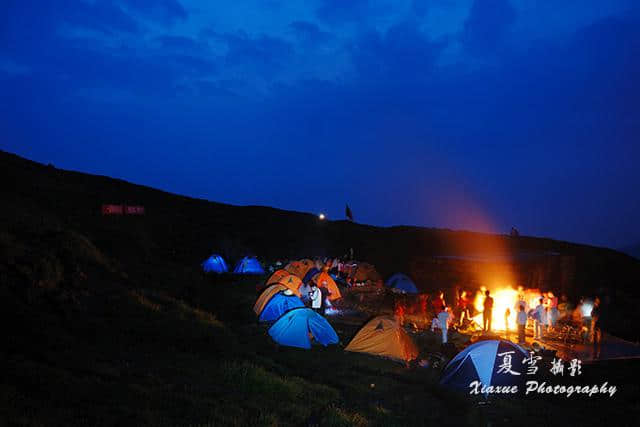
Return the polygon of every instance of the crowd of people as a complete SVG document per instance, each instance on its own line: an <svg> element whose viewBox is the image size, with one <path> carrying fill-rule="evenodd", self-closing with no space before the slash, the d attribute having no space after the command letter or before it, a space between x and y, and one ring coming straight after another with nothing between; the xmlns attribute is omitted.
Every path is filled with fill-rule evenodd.
<svg viewBox="0 0 640 427"><path fill-rule="evenodd" d="M571 325L571 327L580 329L583 335L582 339L584 343L591 342L594 346L594 353L598 357L600 350L602 331L601 327L602 307L600 299L596 297L593 301L583 297L575 307L564 294L559 298L551 292L526 291L520 288L515 302L512 307L507 307L504 313L496 313L504 316L504 333L517 332L518 343L525 344L527 327L533 329L533 340L542 340L549 335L560 330L559 326ZM473 319L478 313L474 305L475 298L470 298L468 291L457 289L454 296L454 302L451 306L446 303L443 291L435 292L428 305L429 295L421 294L410 305L401 299L397 300L394 312L397 319L403 323L407 314L419 315L429 319L432 331L441 333L443 344L448 342L447 331L452 328L459 330L481 329L483 333L494 333L492 322L494 318L494 300L490 290L484 290L482 297L482 325L477 324ZM528 301L535 301L535 306L531 307ZM509 322L515 322L514 326Z"/></svg>

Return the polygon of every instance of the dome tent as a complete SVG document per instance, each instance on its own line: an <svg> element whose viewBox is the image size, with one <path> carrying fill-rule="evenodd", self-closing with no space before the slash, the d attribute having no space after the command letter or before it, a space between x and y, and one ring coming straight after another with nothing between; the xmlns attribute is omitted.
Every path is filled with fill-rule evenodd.
<svg viewBox="0 0 640 427"><path fill-rule="evenodd" d="M237 263L235 268L233 272L237 274L264 274L264 271L259 261L254 257L245 257Z"/></svg>
<svg viewBox="0 0 640 427"><path fill-rule="evenodd" d="M379 316L372 319L363 326L357 333L345 349L346 351L366 353L401 361L410 361L416 359L419 353L418 349L413 341L396 320L391 316Z"/></svg>
<svg viewBox="0 0 640 427"><path fill-rule="evenodd" d="M419 292L414 282L406 275L402 273L396 273L387 280L386 285L387 286L399 292L404 293L417 294Z"/></svg>
<svg viewBox="0 0 640 427"><path fill-rule="evenodd" d="M283 268L288 271L292 274L297 276L302 279L306 274L308 270L314 267L313 261L306 259L296 261L292 261Z"/></svg>
<svg viewBox="0 0 640 427"><path fill-rule="evenodd" d="M382 278L373 265L365 262L358 262L355 272L353 276L354 280L358 282L364 282L369 281L376 284L382 283Z"/></svg>
<svg viewBox="0 0 640 427"><path fill-rule="evenodd" d="M342 298L341 293L336 283L327 272L323 271L315 275L312 279L313 283L314 281L318 287L324 287L328 290L330 294L327 298L332 301Z"/></svg>
<svg viewBox="0 0 640 427"><path fill-rule="evenodd" d="M224 259L219 255L213 254L206 260L201 264L204 272L223 273L228 272L228 267Z"/></svg>
<svg viewBox="0 0 640 427"><path fill-rule="evenodd" d="M260 314L259 319L260 322L267 322L276 321L281 316L287 312L296 308L304 307L303 303L299 297L293 294L289 289L285 291L276 293L267 303Z"/></svg>
<svg viewBox="0 0 640 427"><path fill-rule="evenodd" d="M325 318L311 309L307 308L298 308L290 311L281 316L271 327L268 332L271 337L280 345L296 347L307 349L311 349L310 333L314 340L325 346L338 343L339 339L335 331Z"/></svg>
<svg viewBox="0 0 640 427"><path fill-rule="evenodd" d="M456 355L446 366L441 377L440 384L463 391L468 391L472 382L477 380L484 386L506 386L519 385L525 375L527 368L525 360L530 355L519 346L509 341L497 340L484 340L476 343L468 347ZM520 375L504 372L503 363L507 356L512 370Z"/></svg>
<svg viewBox="0 0 640 427"><path fill-rule="evenodd" d="M271 298L279 292L287 290L287 287L281 284L273 284L264 289L256 301L253 308L255 314L259 316Z"/></svg>
<svg viewBox="0 0 640 427"><path fill-rule="evenodd" d="M295 275L290 274L280 278L277 283L285 286L298 296L301 296L299 289L303 282Z"/></svg>
<svg viewBox="0 0 640 427"><path fill-rule="evenodd" d="M278 269L280 270L275 271L267 280L264 284L269 285L276 283L277 283L283 278L291 274L287 271L283 269Z"/></svg>

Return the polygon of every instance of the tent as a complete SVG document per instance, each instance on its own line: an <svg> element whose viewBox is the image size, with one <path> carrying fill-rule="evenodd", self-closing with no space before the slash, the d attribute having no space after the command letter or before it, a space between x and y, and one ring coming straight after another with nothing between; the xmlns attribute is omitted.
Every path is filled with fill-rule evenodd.
<svg viewBox="0 0 640 427"><path fill-rule="evenodd" d="M308 259L304 259L297 261L293 261L286 265L284 269L297 276L302 279L310 269L314 267L314 262Z"/></svg>
<svg viewBox="0 0 640 427"><path fill-rule="evenodd" d="M267 287L260 295L254 305L253 309L256 315L260 315L266 305L272 297L276 294L281 291L286 291L287 287L281 284L274 284Z"/></svg>
<svg viewBox="0 0 640 427"><path fill-rule="evenodd" d="M358 332L344 350L348 351L366 353L389 358L401 361L410 361L417 358L419 352L414 342L399 324L393 316L378 316L366 323Z"/></svg>
<svg viewBox="0 0 640 427"><path fill-rule="evenodd" d="M339 289L336 283L327 272L322 272L315 275L312 280L316 283L318 287L325 286L330 293L328 299L332 301L338 299L342 297ZM327 285L323 285L324 282Z"/></svg>
<svg viewBox="0 0 640 427"><path fill-rule="evenodd" d="M320 273L320 270L315 267L313 267L305 274L302 280L302 282L306 284L309 283L316 274Z"/></svg>
<svg viewBox="0 0 640 427"><path fill-rule="evenodd" d="M265 322L276 321L280 316L289 311L296 308L304 307L304 305L300 298L288 290L286 291L276 293L267 303L260 314L259 319L260 322Z"/></svg>
<svg viewBox="0 0 640 427"><path fill-rule="evenodd" d="M221 273L228 272L228 267L224 259L220 255L214 254L202 263L203 270L206 272Z"/></svg>
<svg viewBox="0 0 640 427"><path fill-rule="evenodd" d="M417 294L419 292L414 282L406 275L402 273L396 273L389 278L386 283L387 286L399 292L404 293Z"/></svg>
<svg viewBox="0 0 640 427"><path fill-rule="evenodd" d="M286 270L282 269L280 269L276 271L266 280L266 285L268 285L279 282L279 280L291 274L291 273Z"/></svg>
<svg viewBox="0 0 640 427"><path fill-rule="evenodd" d="M311 335L315 341L325 346L338 343L339 339L335 331L325 318L311 309L307 308L298 308L290 311L281 316L271 327L268 332L271 337L280 345L296 347L307 349L311 348Z"/></svg>
<svg viewBox="0 0 640 427"><path fill-rule="evenodd" d="M298 296L301 296L299 289L303 282L297 276L289 274L289 275L283 277L279 279L277 283L285 286Z"/></svg>
<svg viewBox="0 0 640 427"><path fill-rule="evenodd" d="M519 385L526 376L527 368L525 360L530 355L519 346L509 341L497 340L488 340L478 342L468 347L456 355L446 366L441 377L440 384L460 390L469 391L472 382L478 380L485 386L506 386ZM510 365L510 371L506 370L506 364Z"/></svg>
<svg viewBox="0 0 640 427"><path fill-rule="evenodd" d="M354 279L358 282L363 282L370 281L376 284L382 284L382 278L373 265L363 262L359 262L355 271L353 275Z"/></svg>
<svg viewBox="0 0 640 427"><path fill-rule="evenodd" d="M264 274L264 270L258 260L254 257L245 257L237 263L233 273L242 274Z"/></svg>

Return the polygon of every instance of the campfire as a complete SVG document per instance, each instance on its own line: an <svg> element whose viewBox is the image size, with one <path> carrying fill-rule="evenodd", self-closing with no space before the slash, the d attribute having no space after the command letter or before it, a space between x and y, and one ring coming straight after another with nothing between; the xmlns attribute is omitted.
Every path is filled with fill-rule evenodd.
<svg viewBox="0 0 640 427"><path fill-rule="evenodd" d="M516 327L517 303L521 296L526 303L525 310L537 307L541 292L537 289L515 289L511 287L500 288L490 289L490 294L494 301L492 315L492 330L497 331L503 331L507 329L507 325L510 331L515 331ZM476 294L474 301L474 307L478 313L473 319L478 325L483 325L483 317L485 294L487 288L483 286ZM510 314L505 316L508 308Z"/></svg>

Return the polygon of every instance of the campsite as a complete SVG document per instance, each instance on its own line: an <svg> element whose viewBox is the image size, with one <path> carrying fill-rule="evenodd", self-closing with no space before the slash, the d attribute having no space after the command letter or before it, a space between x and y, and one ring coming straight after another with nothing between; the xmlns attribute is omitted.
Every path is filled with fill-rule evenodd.
<svg viewBox="0 0 640 427"><path fill-rule="evenodd" d="M0 306L3 344L0 348L0 427L148 426L443 427L620 427L640 424L640 0L237 0L5 0L0 6Z"/></svg>
<svg viewBox="0 0 640 427"><path fill-rule="evenodd" d="M414 229L385 229L338 222L319 222L314 216L260 208L240 208L177 196L116 180L60 170L4 153L0 159L4 186L2 218L2 299L10 344L3 353L6 376L2 386L3 413L12 424L25 425L101 425L422 425L438 423L462 425L513 425L514 420L533 417L548 425L589 425L605 423L623 409L630 416L638 412L638 359L622 356L583 365L581 378L567 378L568 384L579 385L607 382L618 387L614 397L574 395L569 399L541 392L526 396L471 396L440 384L447 363L468 346L474 334L450 333L455 347L442 348L439 334L422 325L410 306L420 307L419 294L413 294L409 275L393 276L398 271L422 271L424 249L436 253L466 244L472 249L487 247L498 238L529 252L555 250L574 255L576 269L587 268L594 259L601 259L600 272L618 285L611 297L621 310L638 299L636 281L640 262L612 251L557 241ZM330 302L336 311L323 316L303 306L299 290L314 261L309 257L348 253L347 240L357 254L368 261L365 273L350 287L338 281L341 298ZM145 204L145 217L113 217L101 215L100 206L106 196ZM454 264L457 271L470 260L444 262L427 255L434 274L444 278ZM613 322L608 330L626 344L637 339L637 328ZM263 262L264 274L231 272L245 258ZM420 242L420 252L380 253L377 240L399 248ZM412 284L433 297L441 287L448 295L454 289L417 280ZM286 230L289 236L280 247L263 243L264 233L278 234ZM575 295L595 293L600 279L592 269L593 285L585 281ZM405 304L404 325L400 327L395 311L398 300ZM554 378L548 373L536 379L551 385ZM230 215L241 225L225 228ZM637 311L625 311L626 319L637 319ZM379 278L395 276L388 287ZM486 338L503 340L501 333ZM78 194L86 201L78 208Z"/></svg>

